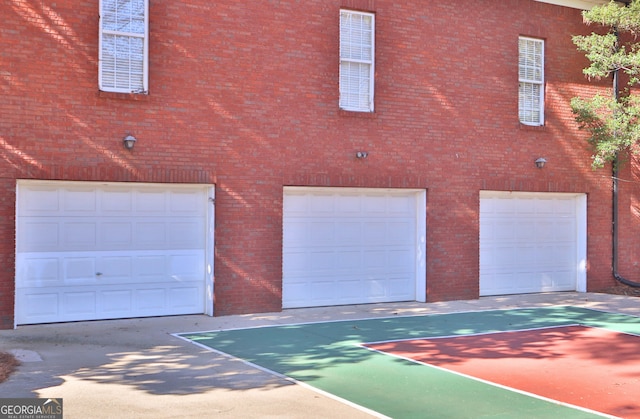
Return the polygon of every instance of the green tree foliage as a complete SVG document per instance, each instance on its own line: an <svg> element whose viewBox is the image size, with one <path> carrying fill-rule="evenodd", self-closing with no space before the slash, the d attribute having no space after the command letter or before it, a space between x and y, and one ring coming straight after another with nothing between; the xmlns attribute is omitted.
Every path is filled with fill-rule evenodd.
<svg viewBox="0 0 640 419"><path fill-rule="evenodd" d="M632 0L628 5L613 1L582 13L586 25L598 25L602 28L599 33L594 32L586 36L574 36L573 41L579 50L584 52L591 64L582 71L588 78L597 80L613 76L617 71L619 75L624 74L627 81L624 86L613 85L611 93L607 95L599 95L589 98L573 98L571 102L572 110L581 129L587 130L590 134L589 141L594 148L592 165L595 169L615 160L620 152L631 150L640 142L640 98L634 94L632 89L640 83L640 42L637 37L640 33L640 0ZM614 89L620 90L614 93Z"/></svg>

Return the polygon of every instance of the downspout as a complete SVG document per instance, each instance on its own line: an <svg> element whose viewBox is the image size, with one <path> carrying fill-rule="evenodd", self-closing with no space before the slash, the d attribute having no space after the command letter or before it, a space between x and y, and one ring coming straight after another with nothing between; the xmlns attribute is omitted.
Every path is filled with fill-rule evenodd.
<svg viewBox="0 0 640 419"><path fill-rule="evenodd" d="M618 271L618 203L618 181L619 169L618 154L616 153L612 166L612 270L614 278L622 284L633 287L640 287L640 283L629 280L621 276ZM619 98L619 69L615 69L613 76L613 93L615 101L618 102ZM619 34L616 28L614 30L615 34L619 41Z"/></svg>

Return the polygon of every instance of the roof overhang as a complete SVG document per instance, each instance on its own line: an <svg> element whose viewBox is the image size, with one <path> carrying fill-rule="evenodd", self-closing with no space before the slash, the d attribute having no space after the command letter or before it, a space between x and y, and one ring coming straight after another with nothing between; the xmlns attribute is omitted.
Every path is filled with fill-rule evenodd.
<svg viewBox="0 0 640 419"><path fill-rule="evenodd" d="M535 1L552 4L584 10L590 10L593 6L608 3L608 0L535 0ZM628 3L632 0L618 0L619 3Z"/></svg>

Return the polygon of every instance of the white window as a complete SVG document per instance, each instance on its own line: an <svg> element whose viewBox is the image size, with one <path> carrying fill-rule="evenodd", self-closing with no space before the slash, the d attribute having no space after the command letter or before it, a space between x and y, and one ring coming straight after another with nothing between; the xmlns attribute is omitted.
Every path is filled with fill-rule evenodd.
<svg viewBox="0 0 640 419"><path fill-rule="evenodd" d="M544 40L523 37L519 37L519 118L521 123L528 125L533 125L538 126L544 124Z"/></svg>
<svg viewBox="0 0 640 419"><path fill-rule="evenodd" d="M99 66L99 88L104 91L130 93L146 93L148 89L148 0L100 0Z"/></svg>
<svg viewBox="0 0 640 419"><path fill-rule="evenodd" d="M341 10L340 15L340 76L339 83L340 95L339 104L340 108L351 111L373 112L374 84L374 14Z"/></svg>

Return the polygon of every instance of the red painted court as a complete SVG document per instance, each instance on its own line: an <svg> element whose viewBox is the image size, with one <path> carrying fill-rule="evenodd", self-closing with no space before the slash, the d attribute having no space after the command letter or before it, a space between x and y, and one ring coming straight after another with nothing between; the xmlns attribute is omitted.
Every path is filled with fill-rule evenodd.
<svg viewBox="0 0 640 419"><path fill-rule="evenodd" d="M369 344L364 346L378 351L432 365L500 385L573 405L624 418L640 418L640 336L584 326L564 326L548 328L462 336L397 341Z"/></svg>

